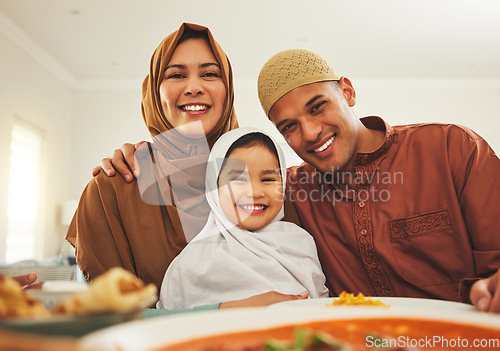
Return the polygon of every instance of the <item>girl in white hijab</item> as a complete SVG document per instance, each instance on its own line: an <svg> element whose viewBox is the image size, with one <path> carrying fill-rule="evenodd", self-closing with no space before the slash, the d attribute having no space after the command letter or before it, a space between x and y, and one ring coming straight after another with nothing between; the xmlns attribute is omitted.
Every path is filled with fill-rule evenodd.
<svg viewBox="0 0 500 351"><path fill-rule="evenodd" d="M283 152L277 143L261 131L249 128L239 128L226 133L218 139L211 150L206 175L206 196L211 209L207 224L173 261L166 272L162 284L157 308L181 309L242 299L270 291L277 291L284 294L299 294L306 290L312 298L328 296L325 280L318 258L315 244L309 233L292 223L280 221L283 217L283 199L285 190L286 168Z"/></svg>

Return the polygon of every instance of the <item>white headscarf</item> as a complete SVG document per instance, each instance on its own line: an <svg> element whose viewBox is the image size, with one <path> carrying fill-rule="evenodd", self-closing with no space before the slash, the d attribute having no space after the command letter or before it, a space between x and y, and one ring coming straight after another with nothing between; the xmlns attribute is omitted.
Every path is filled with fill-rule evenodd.
<svg viewBox="0 0 500 351"><path fill-rule="evenodd" d="M161 288L158 308L174 309L191 308L198 306L242 299L269 291L276 291L286 294L298 294L306 290L312 298L329 296L325 284L325 278L320 265L315 244L309 233L292 223L280 221L284 214L283 208L270 224L260 230L250 231L238 227L225 216L220 205L218 190L218 179L225 155L233 143L246 134L258 132L268 135L254 128L240 128L228 132L221 136L212 148L208 162L206 178L206 195L211 211L207 223L203 229L184 249L173 261L166 272ZM282 179L286 180L286 168L284 155L279 145L273 140L278 154ZM283 181L283 195L285 190L285 181Z"/></svg>

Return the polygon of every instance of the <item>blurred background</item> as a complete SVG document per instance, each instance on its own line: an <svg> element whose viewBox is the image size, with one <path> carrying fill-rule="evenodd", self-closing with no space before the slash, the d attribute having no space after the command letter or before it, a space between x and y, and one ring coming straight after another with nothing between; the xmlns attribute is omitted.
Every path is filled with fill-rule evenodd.
<svg viewBox="0 0 500 351"><path fill-rule="evenodd" d="M484 137L496 151L500 150L500 139L496 134L500 129L500 2L495 0L353 0L349 1L329 0L178 1L168 0L0 0L0 162L4 171L0 172L0 265L26 260L50 260L60 256L71 256L72 250L65 244L64 236L81 193L91 177L91 169L124 143L150 139L140 112L141 82L147 74L151 55L161 40L186 21L208 26L229 57L234 71L236 112L241 126L252 126L266 129L282 140L261 110L257 96L256 81L261 66L278 51L291 48L305 48L319 53L334 67L338 74L349 77L357 91L357 103L354 109L358 116L379 115L392 125L423 122L457 123L470 127ZM287 149L287 160L292 165L300 162L282 141Z"/></svg>

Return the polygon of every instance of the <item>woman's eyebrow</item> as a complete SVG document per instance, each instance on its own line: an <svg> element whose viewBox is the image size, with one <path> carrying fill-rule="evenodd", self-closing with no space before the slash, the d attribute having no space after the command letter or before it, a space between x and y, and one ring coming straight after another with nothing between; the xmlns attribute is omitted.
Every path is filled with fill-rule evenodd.
<svg viewBox="0 0 500 351"><path fill-rule="evenodd" d="M212 62L207 62L209 63L204 63L199 66L200 68L204 68L214 66L218 67L219 69L221 68L220 64ZM172 68L182 69L186 69L187 67L186 65L180 64L174 64L166 66L165 70Z"/></svg>
<svg viewBox="0 0 500 351"><path fill-rule="evenodd" d="M199 66L202 68L207 68L205 67L215 66L219 68L219 69L221 68L220 64L213 62L207 62L209 63L204 63Z"/></svg>
<svg viewBox="0 0 500 351"><path fill-rule="evenodd" d="M178 64L174 64L166 66L165 70L172 68L185 69L188 67L186 65Z"/></svg>

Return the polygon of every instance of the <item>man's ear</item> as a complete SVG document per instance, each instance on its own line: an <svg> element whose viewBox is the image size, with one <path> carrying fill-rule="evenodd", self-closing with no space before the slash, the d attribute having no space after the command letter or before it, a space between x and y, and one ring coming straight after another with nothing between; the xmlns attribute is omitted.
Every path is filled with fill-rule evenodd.
<svg viewBox="0 0 500 351"><path fill-rule="evenodd" d="M348 78L346 77L341 77L338 84L342 94L350 107L354 106L356 102L356 93L354 88L352 84Z"/></svg>

